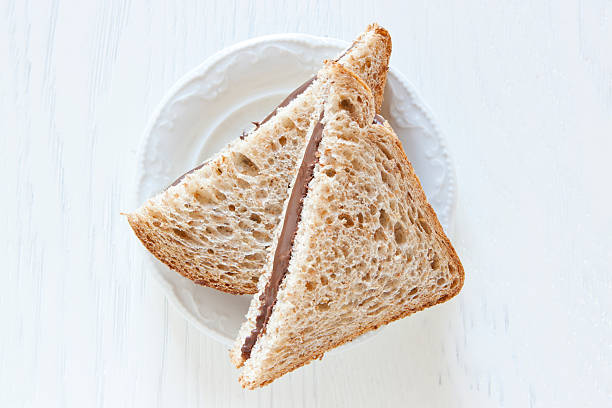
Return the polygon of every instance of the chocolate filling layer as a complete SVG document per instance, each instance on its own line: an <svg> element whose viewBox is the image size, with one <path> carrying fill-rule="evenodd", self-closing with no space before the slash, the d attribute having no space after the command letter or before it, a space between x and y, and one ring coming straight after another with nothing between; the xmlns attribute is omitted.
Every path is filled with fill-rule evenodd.
<svg viewBox="0 0 612 408"><path fill-rule="evenodd" d="M324 125L322 124L323 112L321 112L320 118L315 125L305 150L302 162L298 171L288 203L282 228L274 255L271 276L259 299L261 303L259 313L256 319L255 327L245 341L241 349L243 359L250 359L251 351L259 336L265 329L276 301L279 287L288 270L294 241L303 206L303 201L307 193L309 183L313 177L315 166L318 160L317 153L323 134Z"/></svg>
<svg viewBox="0 0 612 408"><path fill-rule="evenodd" d="M275 116L278 110L278 109L282 108L286 106L291 102L298 96L304 92L314 81L316 79L316 75L311 78L301 85L287 96L282 102L259 123L255 123L257 128L265 123Z"/></svg>
<svg viewBox="0 0 612 408"><path fill-rule="evenodd" d="M315 75L290 93L281 103L260 122L252 122L256 127L256 129L274 117L279 109L286 106L301 94L313 83L317 76ZM203 167L209 160L192 169L182 175L166 188L167 189L180 183L185 176ZM335 59L336 63L342 58L356 45L354 41L340 56ZM240 137L243 141L248 135L243 131Z"/></svg>
<svg viewBox="0 0 612 408"><path fill-rule="evenodd" d="M271 112L260 122L252 122L258 128L265 123L275 116L278 110L279 109L286 106L301 94L313 83L317 76L315 75L292 92ZM203 167L208 161L208 160L203 163L192 169L182 175L166 188L167 189L178 184L183 180L185 176ZM248 135L243 131L240 137L242 139L246 138Z"/></svg>
<svg viewBox="0 0 612 408"><path fill-rule="evenodd" d="M180 183L184 178L184 177L193 172L201 168L206 165L209 161L208 159L201 164L185 173L178 178L170 185L166 188L166 190L169 188L174 186Z"/></svg>

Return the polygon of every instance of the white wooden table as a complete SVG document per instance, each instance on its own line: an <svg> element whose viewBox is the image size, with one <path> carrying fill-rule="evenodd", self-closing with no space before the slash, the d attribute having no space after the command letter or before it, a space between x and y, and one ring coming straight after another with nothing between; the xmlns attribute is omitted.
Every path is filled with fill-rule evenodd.
<svg viewBox="0 0 612 408"><path fill-rule="evenodd" d="M0 170L2 189L0 224L1 283L0 304L0 407L236 407L246 406L303 407L412 406L425 407L597 407L612 406L612 2L603 0L518 2L464 1L341 1L250 2L82 1L59 0L30 2L0 0ZM195 330L169 305L148 272L141 247L119 213L131 209L137 146L147 119L166 91L181 75L219 49L245 39L270 33L301 32L350 40L373 20L390 30L394 45L392 61L415 85L437 116L456 164L459 194L453 241L466 269L466 284L460 296L450 302L396 323L367 343L308 366L259 391L242 391L224 347Z"/></svg>

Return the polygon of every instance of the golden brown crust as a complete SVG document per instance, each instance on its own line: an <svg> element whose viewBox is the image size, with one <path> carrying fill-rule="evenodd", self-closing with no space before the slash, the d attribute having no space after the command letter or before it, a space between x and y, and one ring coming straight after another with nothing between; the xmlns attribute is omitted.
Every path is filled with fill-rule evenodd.
<svg viewBox="0 0 612 408"><path fill-rule="evenodd" d="M443 244L457 269L459 281L454 291L448 294L444 299L437 302L437 304L447 300L458 294L463 286L465 277L463 266L453 246L444 231L434 210L428 201L418 177L414 171L411 163L407 157L400 141L387 123L383 125L375 124L371 126L382 126L392 136L394 146L399 152L400 156L406 163L409 170L409 176L415 183L419 187L413 190L418 196L418 200L424 203L428 222L433 226L437 236L440 238Z"/></svg>
<svg viewBox="0 0 612 408"><path fill-rule="evenodd" d="M375 330L382 326L386 325L392 322L408 316L414 313L443 302L449 298L440 301L441 298L436 301L422 305L422 307L415 309L407 309L392 317L380 323L366 327L345 338L329 347L328 351L349 342L362 335L370 331ZM289 366L277 376L261 383L247 382L242 375L239 377L239 381L242 387L248 389L254 389L262 387L272 382L285 374L310 363L315 360L322 360L325 353L322 353L317 355L313 355L309 360L301 361Z"/></svg>
<svg viewBox="0 0 612 408"><path fill-rule="evenodd" d="M378 35L380 36L384 45L384 59L386 63L379 71L377 74L377 78L383 78L371 90L375 99L377 109L376 110L379 114L382 106L385 85L386 85L387 72L389 68L389 61L392 50L392 44L391 37L388 31L380 26L376 23L372 23L367 27L366 32L374 31Z"/></svg>
<svg viewBox="0 0 612 408"><path fill-rule="evenodd" d="M130 225L135 234L148 251L152 254L159 260L171 269L200 285L209 287L231 294L239 295L256 293L256 288L251 288L239 287L235 285L226 285L221 283L217 280L211 279L207 279L209 275L203 274L195 268L185 264L184 262L174 261L169 257L161 252L155 244L155 237L151 236L151 231L138 221L137 216L133 214L126 214L127 218Z"/></svg>

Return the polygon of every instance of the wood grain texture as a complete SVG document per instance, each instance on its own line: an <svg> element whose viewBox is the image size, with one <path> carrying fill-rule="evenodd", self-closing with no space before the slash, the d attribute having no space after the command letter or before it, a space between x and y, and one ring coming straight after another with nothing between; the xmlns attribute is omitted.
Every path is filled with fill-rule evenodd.
<svg viewBox="0 0 612 408"><path fill-rule="evenodd" d="M284 407L398 406L489 406L493 407L608 406L612 400L612 275L612 228L610 184L612 141L612 3L606 0L553 2L427 1L420 2L324 1L97 1L52 0L45 2L0 1L0 160L4 197L0 205L0 246L3 260L0 305L0 406L191 407L277 406ZM351 39L373 20L390 30L394 44L392 61L416 86L437 115L455 161L459 191L454 242L466 270L466 287L457 299L389 326L382 334L359 346L305 367L260 391L241 391L224 347L193 329L166 301L146 270L142 249L119 212L133 206L135 158L144 124L168 88L185 72L216 51L241 40L270 33L301 32Z"/></svg>

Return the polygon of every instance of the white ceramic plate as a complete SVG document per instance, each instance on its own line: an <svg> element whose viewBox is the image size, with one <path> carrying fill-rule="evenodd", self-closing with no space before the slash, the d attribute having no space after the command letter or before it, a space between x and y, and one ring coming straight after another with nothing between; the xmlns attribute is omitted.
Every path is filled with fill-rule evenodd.
<svg viewBox="0 0 612 408"><path fill-rule="evenodd" d="M144 134L139 156L136 207L168 186L174 179L211 156L251 126L251 122L265 117L285 96L317 71L325 59L332 59L350 44L344 41L299 34L285 34L257 38L240 43L216 53L186 75L174 85L153 115ZM432 205L436 211L443 226L448 230L454 208L455 192L454 172L441 135L428 109L412 87L396 69L391 68L388 75L382 113L396 131ZM171 302L182 311L186 318L205 333L229 347L233 341L243 320L250 301L250 296L235 296L197 285L168 268L149 254L152 272L157 277Z"/></svg>

